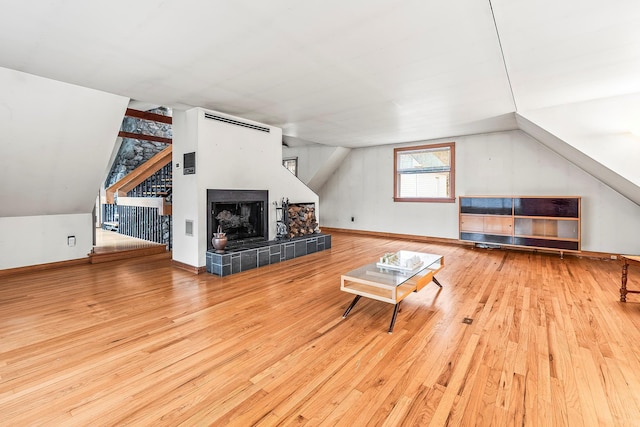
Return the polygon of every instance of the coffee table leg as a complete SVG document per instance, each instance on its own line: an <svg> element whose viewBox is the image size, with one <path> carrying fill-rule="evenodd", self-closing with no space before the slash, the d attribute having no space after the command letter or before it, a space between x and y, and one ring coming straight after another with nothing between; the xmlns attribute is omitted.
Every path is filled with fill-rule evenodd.
<svg viewBox="0 0 640 427"><path fill-rule="evenodd" d="M400 302L395 305L391 321L390 326L388 332L390 334L392 334L398 311L399 311L400 306Z"/></svg>
<svg viewBox="0 0 640 427"><path fill-rule="evenodd" d="M442 288L442 286L438 280L437 280L435 276L433 277L432 278L433 282L438 286L441 288Z"/></svg>
<svg viewBox="0 0 640 427"><path fill-rule="evenodd" d="M344 313L342 317L345 318L346 318L352 309L354 307L361 297L360 295L357 295L349 306Z"/></svg>

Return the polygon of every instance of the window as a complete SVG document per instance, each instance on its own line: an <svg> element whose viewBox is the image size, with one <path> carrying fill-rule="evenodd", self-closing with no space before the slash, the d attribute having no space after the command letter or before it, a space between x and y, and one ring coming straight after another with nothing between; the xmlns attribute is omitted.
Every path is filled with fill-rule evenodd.
<svg viewBox="0 0 640 427"><path fill-rule="evenodd" d="M455 143L429 145L399 148L394 149L394 201L434 202L455 202L454 184L455 178Z"/></svg>
<svg viewBox="0 0 640 427"><path fill-rule="evenodd" d="M296 156L295 158L291 158L283 159L283 166L296 176L297 176L297 170L298 160Z"/></svg>

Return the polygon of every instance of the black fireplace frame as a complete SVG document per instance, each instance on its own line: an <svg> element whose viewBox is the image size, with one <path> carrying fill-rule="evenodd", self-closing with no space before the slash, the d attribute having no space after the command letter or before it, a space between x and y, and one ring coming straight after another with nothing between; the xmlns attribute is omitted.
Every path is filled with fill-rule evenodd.
<svg viewBox="0 0 640 427"><path fill-rule="evenodd" d="M263 202L263 209L262 222L263 236L239 241L235 240L229 241L228 246L233 246L247 242L267 241L269 237L269 225L268 216L269 210L269 194L268 190L243 190L221 189L207 189L207 246L208 250L214 249L211 240L215 231L213 227L212 215L214 203L232 203L239 202L244 203Z"/></svg>

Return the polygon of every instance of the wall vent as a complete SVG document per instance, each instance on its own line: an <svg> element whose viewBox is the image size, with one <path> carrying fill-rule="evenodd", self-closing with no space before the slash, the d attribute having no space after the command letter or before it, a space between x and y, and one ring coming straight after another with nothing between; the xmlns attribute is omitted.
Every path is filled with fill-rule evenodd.
<svg viewBox="0 0 640 427"><path fill-rule="evenodd" d="M270 133L270 128L256 125L235 120L215 115L209 113L205 113L205 118L222 122L234 125L248 128L256 130L263 132Z"/></svg>

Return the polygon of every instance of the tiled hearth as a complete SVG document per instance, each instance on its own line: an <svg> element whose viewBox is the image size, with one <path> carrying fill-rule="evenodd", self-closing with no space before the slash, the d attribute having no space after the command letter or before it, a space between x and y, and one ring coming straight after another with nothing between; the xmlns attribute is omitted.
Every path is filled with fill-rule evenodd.
<svg viewBox="0 0 640 427"><path fill-rule="evenodd" d="M321 234L314 234L307 237L302 237L291 240L281 241L271 241L253 245L248 248L240 248L227 251L223 254L219 254L212 250L206 252L206 269L208 273L224 276L249 270L255 268L280 262L331 248L331 235Z"/></svg>

